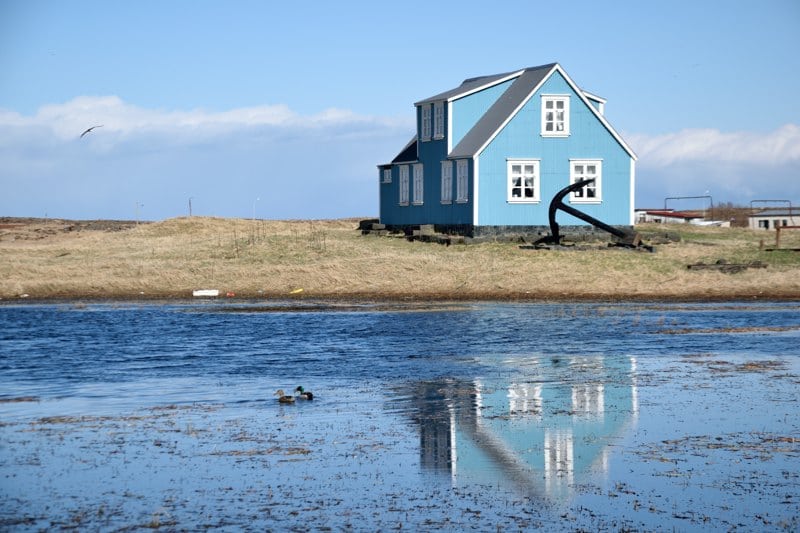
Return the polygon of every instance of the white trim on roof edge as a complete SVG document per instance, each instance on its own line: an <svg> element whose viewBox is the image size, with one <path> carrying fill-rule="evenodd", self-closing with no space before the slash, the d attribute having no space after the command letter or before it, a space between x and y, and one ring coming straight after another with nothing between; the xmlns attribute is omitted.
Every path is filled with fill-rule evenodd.
<svg viewBox="0 0 800 533"><path fill-rule="evenodd" d="M599 103L604 104L608 101L606 99L596 95L588 91L584 90L582 90L583 94L589 98L589 99L597 101Z"/></svg>
<svg viewBox="0 0 800 533"><path fill-rule="evenodd" d="M447 99L448 103L486 89L493 86L498 85L505 82L520 76L526 69L521 69L521 70L511 73L505 77L501 78L464 92L454 95Z"/></svg>
<svg viewBox="0 0 800 533"><path fill-rule="evenodd" d="M633 160L637 160L638 158L635 153L607 121L601 113L589 102L587 97L584 92L580 89L561 67L559 63L554 66L561 74L567 82L590 109L623 148L630 155Z"/></svg>

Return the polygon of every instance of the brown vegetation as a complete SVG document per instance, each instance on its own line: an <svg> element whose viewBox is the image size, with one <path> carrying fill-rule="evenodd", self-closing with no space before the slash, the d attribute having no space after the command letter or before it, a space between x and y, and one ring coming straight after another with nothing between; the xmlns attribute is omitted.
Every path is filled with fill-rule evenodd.
<svg viewBox="0 0 800 533"><path fill-rule="evenodd" d="M800 252L762 250L760 243L773 244L775 233L735 228L710 228L681 225L668 226L669 233L681 235L680 241L657 245L656 254L597 245L578 249L522 250L517 242L500 241L448 246L408 241L398 237L360 236L355 219L319 221L276 221L183 217L153 223L0 219L0 299L34 298L158 298L191 297L193 289L219 289L222 296L229 292L240 298L308 297L356 299L679 299L800 298ZM732 263L763 262L768 268L749 269L733 274L711 270L689 270L686 265L722 260ZM665 226L647 225L636 228L646 236L665 234ZM788 239L800 240L800 231L780 238L788 248Z"/></svg>

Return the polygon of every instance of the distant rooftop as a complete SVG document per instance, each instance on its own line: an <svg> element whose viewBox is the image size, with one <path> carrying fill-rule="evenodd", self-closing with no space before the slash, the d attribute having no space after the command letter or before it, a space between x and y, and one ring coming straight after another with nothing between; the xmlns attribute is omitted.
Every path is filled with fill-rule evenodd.
<svg viewBox="0 0 800 533"><path fill-rule="evenodd" d="M800 217L800 207L790 207L771 208L761 209L752 214L751 216L756 217L790 216Z"/></svg>

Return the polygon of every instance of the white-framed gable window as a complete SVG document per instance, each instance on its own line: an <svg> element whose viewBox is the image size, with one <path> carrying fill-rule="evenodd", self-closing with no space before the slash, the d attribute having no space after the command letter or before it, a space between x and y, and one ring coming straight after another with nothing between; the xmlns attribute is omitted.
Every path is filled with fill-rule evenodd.
<svg viewBox="0 0 800 533"><path fill-rule="evenodd" d="M392 172L390 168L388 168L382 170L382 183L391 183L392 181Z"/></svg>
<svg viewBox="0 0 800 533"><path fill-rule="evenodd" d="M431 107L428 103L421 106L421 120L420 137L422 141L427 141L431 139Z"/></svg>
<svg viewBox="0 0 800 533"><path fill-rule="evenodd" d="M571 203L600 203L602 200L602 160L570 160L570 185L584 179L594 179L593 183L588 184L580 189L571 193L570 199Z"/></svg>
<svg viewBox="0 0 800 533"><path fill-rule="evenodd" d="M434 139L442 139L444 136L444 104L442 101L434 102L434 122L433 135Z"/></svg>
<svg viewBox="0 0 800 533"><path fill-rule="evenodd" d="M409 169L408 165L401 165L399 168L399 205L404 206L409 206Z"/></svg>
<svg viewBox="0 0 800 533"><path fill-rule="evenodd" d="M507 160L508 203L534 203L540 201L540 174L539 169L540 165L538 160Z"/></svg>
<svg viewBox="0 0 800 533"><path fill-rule="evenodd" d="M464 159L457 160L456 171L456 201L459 203L464 203L468 202L469 194L468 186L469 182L468 178L469 174L469 169L468 160Z"/></svg>
<svg viewBox="0 0 800 533"><path fill-rule="evenodd" d="M424 196L424 181L423 164L419 163L413 164L413 194L412 203L415 205L422 205Z"/></svg>
<svg viewBox="0 0 800 533"><path fill-rule="evenodd" d="M448 204L452 203L453 168L452 161L446 160L441 162L441 204Z"/></svg>
<svg viewBox="0 0 800 533"><path fill-rule="evenodd" d="M568 136L570 133L570 99L568 95L542 95L541 128L541 136L556 137Z"/></svg>

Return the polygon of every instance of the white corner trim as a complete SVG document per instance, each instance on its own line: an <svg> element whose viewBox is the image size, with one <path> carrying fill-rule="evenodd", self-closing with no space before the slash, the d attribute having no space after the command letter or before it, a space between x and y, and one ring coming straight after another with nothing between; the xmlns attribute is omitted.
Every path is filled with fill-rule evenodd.
<svg viewBox="0 0 800 533"><path fill-rule="evenodd" d="M479 193L478 195L479 187L479 156L476 156L472 158L473 160L473 192L472 190L473 198L473 226L479 225Z"/></svg>
<svg viewBox="0 0 800 533"><path fill-rule="evenodd" d="M635 221L635 166L636 162L634 157L631 157L630 162L630 202L629 206L630 225L634 225Z"/></svg>
<svg viewBox="0 0 800 533"><path fill-rule="evenodd" d="M452 150L452 115L453 117L452 108L452 103L448 100L446 103L447 123L447 127L445 135L447 142L446 150L446 154L450 154Z"/></svg>

